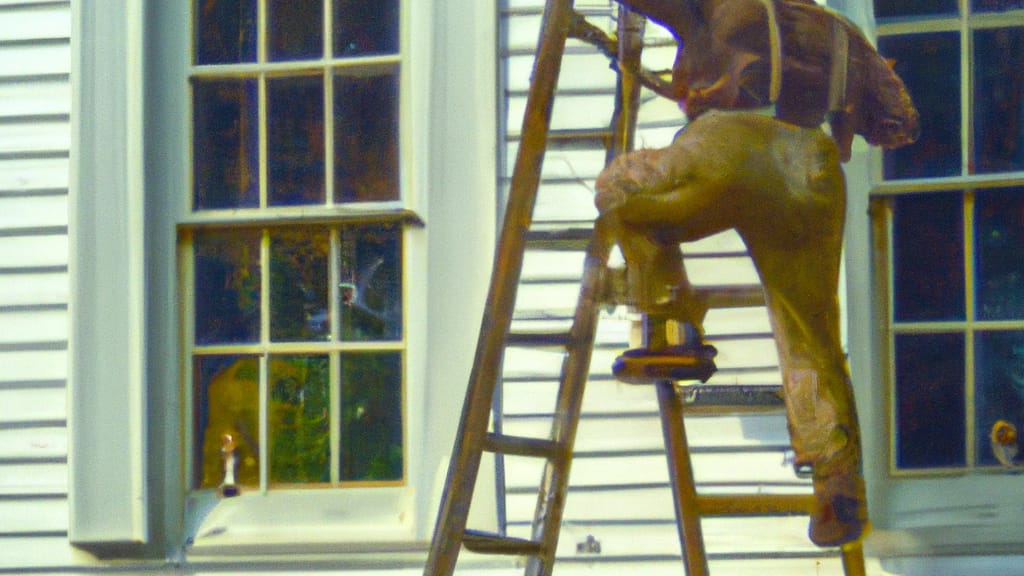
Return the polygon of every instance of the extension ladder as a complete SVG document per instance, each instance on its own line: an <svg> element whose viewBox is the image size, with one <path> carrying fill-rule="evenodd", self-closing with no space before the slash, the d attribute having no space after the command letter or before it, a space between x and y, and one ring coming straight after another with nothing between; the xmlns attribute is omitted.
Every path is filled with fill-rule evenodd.
<svg viewBox="0 0 1024 576"><path fill-rule="evenodd" d="M568 486L574 441L597 327L599 307L614 298L608 260L614 241L599 218L587 247L577 306L571 329L564 334L510 332L516 297L550 128L553 100L565 45L571 31L584 34L571 0L547 0L523 123L523 127L476 352L424 576L452 576L461 547L479 553L527 557L526 576L551 575ZM699 523L702 515L785 513L807 513L813 504L813 495L710 496L696 494L683 420L684 403L674 380L660 379L656 384L685 566L688 576L704 576L709 572ZM509 436L500 432L489 432L493 403L506 346L532 343L565 348L551 433L546 439ZM467 519L483 453L541 458L545 462L530 539L467 530ZM633 71L639 69L644 19L621 8L618 37L619 83L609 140L607 161L631 149L641 86ZM764 302L759 290L739 290L702 296L710 304L751 305ZM858 542L843 549L843 565L847 576L863 575L863 556ZM647 319L645 337L648 347L659 348L666 330L663 319Z"/></svg>

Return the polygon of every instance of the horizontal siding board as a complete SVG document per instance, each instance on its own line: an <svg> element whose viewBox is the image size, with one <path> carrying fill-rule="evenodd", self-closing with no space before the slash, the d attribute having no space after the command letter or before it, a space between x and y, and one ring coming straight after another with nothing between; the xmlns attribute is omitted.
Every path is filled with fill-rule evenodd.
<svg viewBox="0 0 1024 576"><path fill-rule="evenodd" d="M38 463L12 464L0 464L0 497L40 495L67 494L68 488L67 476L68 472L67 464L62 462L40 462Z"/></svg>
<svg viewBox="0 0 1024 576"><path fill-rule="evenodd" d="M67 379L67 350L23 351L4 351L0 348L0 366L4 367L0 374L0 387L5 383L29 383L35 381L55 381Z"/></svg>
<svg viewBox="0 0 1024 576"><path fill-rule="evenodd" d="M55 533L66 532L68 528L68 506L67 499L63 497L59 498L42 497L38 498L13 499L9 500L0 498L0 529L0 536L9 535L28 535L34 533Z"/></svg>
<svg viewBox="0 0 1024 576"><path fill-rule="evenodd" d="M69 79L57 78L43 78L35 80L29 80L18 82L0 82L0 121L23 117L62 115L70 115L71 88Z"/></svg>
<svg viewBox="0 0 1024 576"><path fill-rule="evenodd" d="M67 266L68 262L68 241L66 235L62 234L36 236L0 236L0 270L24 268L52 267ZM0 343L5 338L0 329ZM0 327L5 320L0 316Z"/></svg>
<svg viewBox="0 0 1024 576"><path fill-rule="evenodd" d="M52 461L67 458L67 430L61 426L49 426L39 428L16 428L8 429L0 428L0 465L7 465L6 461L28 462L39 461Z"/></svg>
<svg viewBox="0 0 1024 576"><path fill-rule="evenodd" d="M66 536L46 535L48 536L26 536L6 537L0 536L0 570L20 570L36 572L40 570L53 570L53 573L75 573L66 568L80 562L75 558L79 556L69 544Z"/></svg>
<svg viewBox="0 0 1024 576"><path fill-rule="evenodd" d="M18 44L0 45L0 83L6 79L18 79L57 75L70 75L71 61L70 41L55 41L47 44Z"/></svg>
<svg viewBox="0 0 1024 576"><path fill-rule="evenodd" d="M51 153L66 152L70 149L70 123L67 118L6 123L0 131L0 155L16 155L25 154L34 155Z"/></svg>
<svg viewBox="0 0 1024 576"><path fill-rule="evenodd" d="M12 193L30 193L36 191L46 191L61 190L67 192L69 185L69 159L65 157L55 158L18 158L0 159L0 196Z"/></svg>
<svg viewBox="0 0 1024 576"><path fill-rule="evenodd" d="M71 15L68 6L60 4L27 4L19 6L5 6L0 3L0 43L15 41L47 39L70 39Z"/></svg>
<svg viewBox="0 0 1024 576"><path fill-rule="evenodd" d="M47 342L66 342L68 338L68 311L60 309L47 310L24 311L14 312L0 312L0 348L6 345L14 345Z"/></svg>
<svg viewBox="0 0 1024 576"><path fill-rule="evenodd" d="M29 230L47 228L59 228L68 226L68 197L63 194L53 196L41 196L6 198L0 197L0 230Z"/></svg>
<svg viewBox="0 0 1024 576"><path fill-rule="evenodd" d="M0 426L25 425L38 422L50 422L63 421L67 418L66 399L66 391L62 388L44 388L40 389L29 388L25 389L0 389L0 406L5 407L0 413Z"/></svg>
<svg viewBox="0 0 1024 576"><path fill-rule="evenodd" d="M616 74L611 68L609 59L596 51L585 53L567 53L563 58L561 72L559 76L557 89L563 93L584 90L606 91L615 87L617 80ZM529 87L529 81L533 71L534 59L533 55L516 55L507 59L507 90L525 100L524 96ZM522 119L522 114L516 114L510 111L509 118ZM610 96L604 95L599 98L607 104ZM556 92L556 102L560 98Z"/></svg>
<svg viewBox="0 0 1024 576"><path fill-rule="evenodd" d="M69 290L67 273L41 273L39 274L18 274L6 276L0 284L0 311L8 307L16 307L67 304Z"/></svg>

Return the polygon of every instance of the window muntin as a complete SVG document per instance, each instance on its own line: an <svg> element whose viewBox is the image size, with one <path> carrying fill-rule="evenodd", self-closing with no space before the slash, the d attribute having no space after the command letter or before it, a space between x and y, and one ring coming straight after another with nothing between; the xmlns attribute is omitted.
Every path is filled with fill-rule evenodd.
<svg viewBox="0 0 1024 576"><path fill-rule="evenodd" d="M276 0L230 3L214 1L195 2L194 57L191 79L193 169L190 213L181 224L185 318L192 418L190 459L192 488L214 488L224 480L223 443L229 434L237 450L236 482L245 489L272 489L296 486L402 485L405 480L404 394L405 364L404 231L399 149L399 2L336 1L326 10L322 2L295 3ZM358 37L341 45L335 41L356 31Z"/></svg>
<svg viewBox="0 0 1024 576"><path fill-rule="evenodd" d="M1024 225L1024 155L1020 154L1020 105L1024 91L1017 68L1024 58L1024 28L1015 14L996 14L1020 8L1015 2L966 1L944 14L938 3L886 2L875 0L881 54L896 57L896 65L922 115L922 141L902 149L880 153L879 174L883 182L874 190L874 215L884 221L887 234L878 245L884 252L888 278L887 347L889 351L890 469L894 474L950 472L979 469L996 470L999 464L992 452L990 432L999 419L1024 427L1024 372L1017 366L1024 357L1024 305L1019 294L1024 293L1024 264L1017 256Z"/></svg>

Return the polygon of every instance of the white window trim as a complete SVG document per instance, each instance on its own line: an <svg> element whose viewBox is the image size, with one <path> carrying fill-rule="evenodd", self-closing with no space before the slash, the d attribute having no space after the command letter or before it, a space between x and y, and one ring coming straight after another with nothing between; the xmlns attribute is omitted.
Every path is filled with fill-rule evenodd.
<svg viewBox="0 0 1024 576"><path fill-rule="evenodd" d="M174 35L187 34L190 23L164 20L167 11L188 10L191 3L101 0L74 4L74 129L71 222L72 325L69 411L71 543L102 556L158 556L190 563L246 557L266 538L272 546L259 548L268 559L309 552L425 551L430 538L474 350L493 257L496 205L496 5L408 1L402 24L415 22L419 31L403 64L403 111L413 127L400 136L411 161L402 173L409 206L428 224L426 229L408 229L407 278L421 279L424 286L407 301L411 323L406 361L408 482L403 488L329 490L272 497L254 494L223 502L206 518L195 509L208 507L201 498L187 499L182 460L181 356L175 295L175 214L183 214L184 201L153 192L187 180L186 140L173 134L164 142L166 128L187 122L186 73L179 54L163 50ZM216 536L187 544L189 532L203 533L202 519ZM279 511L288 507L300 531L281 523ZM263 531L251 531L253 519L266 521ZM494 494L483 479L478 492Z"/></svg>

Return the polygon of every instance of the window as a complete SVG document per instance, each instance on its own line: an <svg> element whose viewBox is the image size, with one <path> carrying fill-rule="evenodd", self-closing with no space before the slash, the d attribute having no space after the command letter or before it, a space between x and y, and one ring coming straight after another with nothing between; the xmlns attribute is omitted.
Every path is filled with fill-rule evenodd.
<svg viewBox="0 0 1024 576"><path fill-rule="evenodd" d="M922 117L922 139L913 145L880 154L881 184L875 188L872 202L880 244L886 323L891 436L889 469L896 475L999 470L1000 449L992 434L1000 421L1024 428L1024 264L1019 247L1024 239L1024 70L1024 2L994 0L940 1L875 0L881 54L896 57L895 69L905 81Z"/></svg>

